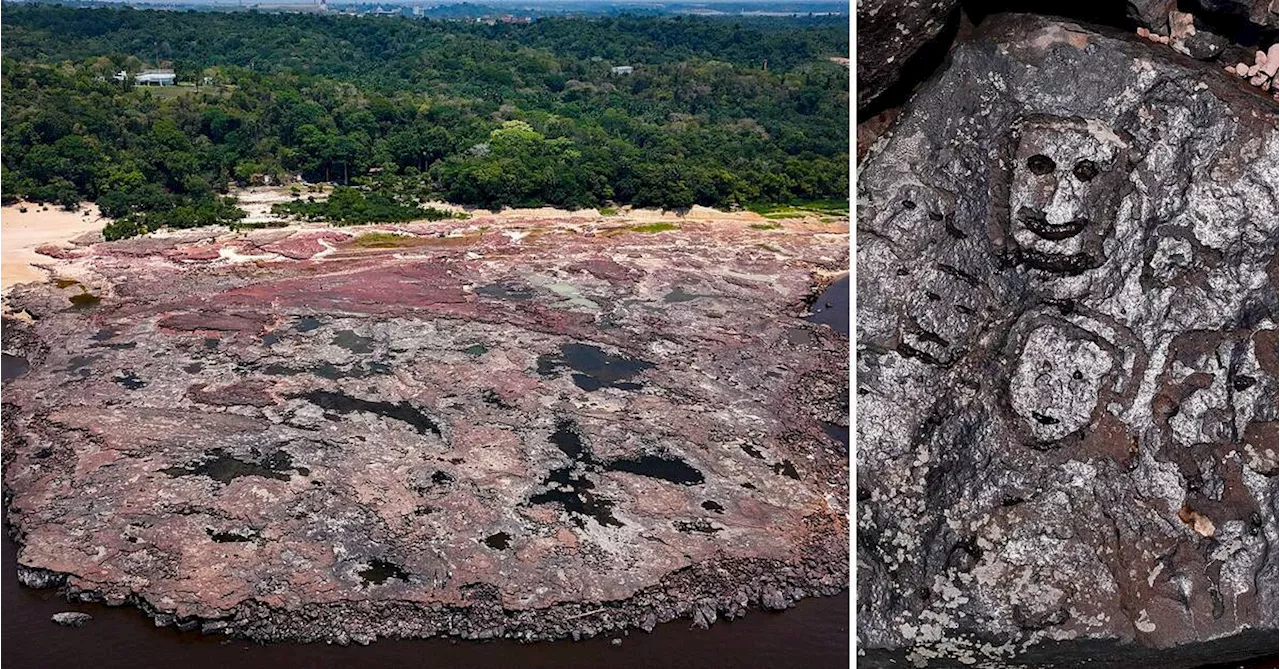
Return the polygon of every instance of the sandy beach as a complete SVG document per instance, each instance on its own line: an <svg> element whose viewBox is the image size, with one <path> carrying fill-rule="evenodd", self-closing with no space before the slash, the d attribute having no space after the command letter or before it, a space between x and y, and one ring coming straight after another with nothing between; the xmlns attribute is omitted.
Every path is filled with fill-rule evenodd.
<svg viewBox="0 0 1280 669"><path fill-rule="evenodd" d="M64 245L70 240L87 233L100 231L104 222L93 204L84 204L79 211L68 212L51 205L47 211L41 211L42 206L35 203L0 207L0 290L5 291L16 284L42 281L49 278L49 273L35 265L52 263L54 259L36 253L34 249L47 244ZM19 210L21 206L27 209L25 213Z"/></svg>
<svg viewBox="0 0 1280 669"><path fill-rule="evenodd" d="M52 273L46 268L57 260L35 252L38 247L49 244L66 246L69 241L86 233L99 232L106 221L100 215L95 205L85 203L79 211L67 212L53 205L42 211L42 204L19 204L0 207L2 264L3 274L1 290L6 291L16 284L48 280ZM615 214L606 217L598 209L568 210L551 207L510 209L494 212L482 209L466 209L457 205L430 201L426 206L469 213L472 220L485 224L573 219L644 223L664 222L681 223L723 221L735 221L751 223L780 223L749 211L727 212L696 206L685 212L622 208ZM247 223L277 222L285 220L270 211L272 205L294 199L287 187L257 187L237 190L234 194L238 205L248 212ZM817 222L829 218L816 212L789 219L791 225ZM288 223L287 228L327 228L327 223L295 222ZM327 193L311 193L323 198ZM19 211L25 205L27 212Z"/></svg>

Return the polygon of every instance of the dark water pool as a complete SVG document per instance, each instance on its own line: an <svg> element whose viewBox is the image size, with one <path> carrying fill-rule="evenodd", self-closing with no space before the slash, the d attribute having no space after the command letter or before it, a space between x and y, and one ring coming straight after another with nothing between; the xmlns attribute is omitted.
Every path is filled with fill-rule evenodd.
<svg viewBox="0 0 1280 669"><path fill-rule="evenodd" d="M546 354L540 355L537 360L537 369L542 376L553 376L560 367L568 367L576 372L571 377L576 385L586 391L594 391L606 386L624 390L638 390L642 385L627 380L644 371L653 368L653 364L646 361L607 353L597 346L574 343L567 343L560 346L561 355Z"/></svg>
<svg viewBox="0 0 1280 669"><path fill-rule="evenodd" d="M29 371L29 363L24 357L3 353L2 356L2 365L0 365L0 380L8 380L22 376Z"/></svg>
<svg viewBox="0 0 1280 669"><path fill-rule="evenodd" d="M222 669L226 667L321 668L373 667L384 668L571 668L672 669L799 667L821 669L849 666L848 591L839 596L801 600L795 608L781 613L753 612L736 622L718 623L708 630L690 630L688 620L661 625L651 634L634 631L615 647L608 636L576 642L521 644L513 642L452 642L447 640L379 641L369 646L342 647L319 644L277 644L265 646L168 628L157 628L137 610L67 602L53 590L31 590L16 581L16 545L6 536L3 542L2 631L5 667L52 669L91 667L95 669L173 667L185 669ZM61 611L83 611L95 616L84 629L62 628L50 622L50 616Z"/></svg>
<svg viewBox="0 0 1280 669"><path fill-rule="evenodd" d="M812 314L807 319L813 322L827 325L836 331L848 335L850 331L850 316L849 275L845 275L827 288L815 301L811 307Z"/></svg>

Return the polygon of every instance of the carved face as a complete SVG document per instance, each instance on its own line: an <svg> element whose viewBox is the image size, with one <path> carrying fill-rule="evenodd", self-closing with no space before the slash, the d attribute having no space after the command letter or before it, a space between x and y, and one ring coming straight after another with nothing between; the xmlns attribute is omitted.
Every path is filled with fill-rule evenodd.
<svg viewBox="0 0 1280 669"><path fill-rule="evenodd" d="M1128 167L1125 157L1126 142L1097 121L1057 117L1037 117L1025 122L1019 129L1010 189L1010 230L1024 261L1031 266L1056 273L1075 274L1103 264L1102 242L1114 224L1120 201L1127 187Z"/></svg>
<svg viewBox="0 0 1280 669"><path fill-rule="evenodd" d="M1066 315L1060 306L1045 305L1025 311L1008 331L1002 365L1008 371L1005 415L1009 426L1025 445L1041 450L1069 447L1112 448L1124 429L1114 429L1118 419L1132 406L1147 365L1147 357L1140 341L1127 328L1108 317L1080 305Z"/></svg>
<svg viewBox="0 0 1280 669"><path fill-rule="evenodd" d="M1033 331L1027 339L1010 383L1010 401L1014 412L1025 421L1025 426L1037 442L1045 443L1064 438L1089 424L1107 379L1115 364L1110 354L1093 342L1074 337L1071 329L1046 324Z"/></svg>

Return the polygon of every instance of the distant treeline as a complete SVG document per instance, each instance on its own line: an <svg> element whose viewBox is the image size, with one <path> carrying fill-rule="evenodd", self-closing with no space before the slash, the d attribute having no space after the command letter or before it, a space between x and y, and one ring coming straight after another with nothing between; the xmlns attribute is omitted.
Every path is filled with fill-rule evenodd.
<svg viewBox="0 0 1280 669"><path fill-rule="evenodd" d="M556 18L520 25L285 14L174 12L6 4L3 8L3 198L58 202L96 201L106 215L131 219L130 231L234 219L237 211L218 196L231 184L302 176L311 181L379 182L407 207L428 196L484 207L553 205L579 208L613 203L675 208L848 198L848 69L828 59L848 53L846 19ZM160 89L134 88L112 75L162 65L174 67L180 81L203 86ZM616 65L634 65L633 74L612 74Z"/></svg>

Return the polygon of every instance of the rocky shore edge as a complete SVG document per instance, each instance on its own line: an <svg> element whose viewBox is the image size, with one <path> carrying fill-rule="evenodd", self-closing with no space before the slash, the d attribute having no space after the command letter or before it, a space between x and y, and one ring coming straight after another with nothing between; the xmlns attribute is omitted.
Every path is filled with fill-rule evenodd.
<svg viewBox="0 0 1280 669"><path fill-rule="evenodd" d="M196 631L211 635L220 634L261 643L286 642L352 644L366 645L381 638L404 639L441 637L468 640L510 639L525 642L576 640L633 630L652 631L660 624L687 618L695 628L706 629L720 620L732 621L750 613L784 611L805 597L835 596L849 589L848 559L839 556L809 557L798 563L750 558L729 558L700 563L666 575L660 583L643 589L623 600L596 602L567 602L540 609L512 610L503 608L496 586L480 583L469 589L470 606L426 604L401 600L368 600L309 605L296 609L280 609L250 600L218 617L177 617L160 609L137 592L123 598L108 598L95 589L69 585L71 574L17 565L18 579L23 586L38 589L58 588L68 601L136 607L159 627L175 626L179 631ZM12 520L6 520L6 532L21 547L21 534Z"/></svg>
<svg viewBox="0 0 1280 669"><path fill-rule="evenodd" d="M513 610L503 608L497 587L482 582L469 589L469 605L426 604L402 600L367 600L307 605L297 609L281 609L250 600L218 617L178 617L159 608L138 592L124 597L108 597L96 589L69 584L76 575L17 564L18 581L33 589L57 588L67 601L136 607L159 627L221 635L263 643L279 642L369 644L378 639L450 638L466 640L508 639L529 642L581 639L633 630L651 631L661 624L685 618L693 627L706 629L719 620L731 621L751 613L783 611L805 597L835 596L850 589L847 523L844 519L811 519L834 530L830 535L810 528L809 540L800 548L807 556L799 561L735 557L712 560L669 573L659 582L621 600L594 602L565 602L541 609ZM6 315L4 350L38 362L46 351L27 323ZM20 549L24 542L20 516L11 507L12 492L4 486L5 531ZM794 304L797 313L805 310L837 276ZM13 415L6 405L3 418L6 430Z"/></svg>

